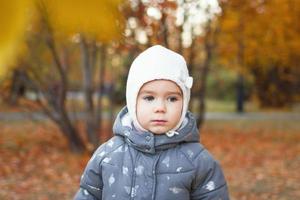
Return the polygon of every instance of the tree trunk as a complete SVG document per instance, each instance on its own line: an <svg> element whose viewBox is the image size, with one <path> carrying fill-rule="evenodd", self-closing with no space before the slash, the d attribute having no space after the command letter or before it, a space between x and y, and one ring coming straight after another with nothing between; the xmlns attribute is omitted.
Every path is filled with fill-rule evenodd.
<svg viewBox="0 0 300 200"><path fill-rule="evenodd" d="M54 110L54 114L58 113L60 120L56 122L67 137L70 147L71 151L77 153L81 153L85 150L85 146L79 135L78 131L75 128L67 114L65 102L66 102L66 96L68 88L68 79L66 69L64 69L62 64L60 61L58 53L52 33L50 29L49 29L47 38L46 42L51 53L53 59L60 78L59 84L54 85L54 89L52 93L50 92L47 100Z"/></svg>
<svg viewBox="0 0 300 200"><path fill-rule="evenodd" d="M92 151L99 146L99 139L97 133L96 117L94 113L93 92L93 76L91 63L90 56L89 47L84 37L82 36L80 41L80 45L82 61L83 83L83 88L85 103L85 123L88 140L90 145L93 145L89 147Z"/></svg>
<svg viewBox="0 0 300 200"><path fill-rule="evenodd" d="M73 153L83 153L86 149L86 148L82 140L79 136L78 130L73 126L67 114L64 110L62 110L60 115L61 119L58 123L61 130L67 138L68 139L69 147Z"/></svg>
<svg viewBox="0 0 300 200"><path fill-rule="evenodd" d="M206 106L205 102L206 96L207 78L209 73L212 57L213 49L216 44L215 37L216 32L217 30L212 31L212 23L210 19L207 23L206 28L206 34L204 42L204 46L206 54L205 60L204 60L201 71L200 76L200 91L198 92L199 106L199 112L198 110L199 117L197 118L197 122L199 129L200 129L204 122L204 117L206 110Z"/></svg>
<svg viewBox="0 0 300 200"><path fill-rule="evenodd" d="M85 145L83 141L79 136L79 132L78 131L71 122L71 121L67 113L66 109L59 104L56 98L58 93L46 94L48 93L43 92L42 94L45 99L47 102L47 104L43 103L45 101L42 101L40 96L37 97L37 102L42 108L45 113L60 129L62 133L66 138L68 142L70 150L75 153L83 153L86 149ZM32 86L35 91L41 91L39 87L33 82L32 81ZM51 89L47 91L51 93Z"/></svg>
<svg viewBox="0 0 300 200"><path fill-rule="evenodd" d="M42 1L37 4L37 7L41 15L41 22L42 30L41 34L42 38L50 52L52 58L54 63L53 65L54 69L51 73L57 73L52 77L58 77L52 80L48 80L44 81L40 78L38 73L33 72L32 75L36 78L36 82L31 81L31 86L36 92L42 95L38 95L36 100L40 105L49 118L58 126L68 141L70 148L71 152L82 153L86 149L83 141L79 135L79 133L75 126L72 122L68 113L66 106L67 91L69 90L68 75L68 69L66 59L62 63L59 52L57 48L56 43L51 25L48 19L49 19L47 11L45 6Z"/></svg>
<svg viewBox="0 0 300 200"><path fill-rule="evenodd" d="M245 91L244 84L244 78L242 72L243 72L244 64L244 47L245 49L244 40L244 18L242 15L239 19L239 29L240 33L237 39L238 41L238 45L237 60L239 68L239 73L237 79L236 101L236 112L241 113L245 112L244 111L244 99L245 101L244 94L244 89Z"/></svg>
<svg viewBox="0 0 300 200"><path fill-rule="evenodd" d="M236 93L237 95L236 104L237 102L236 107L236 111L239 113L243 113L244 111L244 78L242 74L238 74L237 81Z"/></svg>
<svg viewBox="0 0 300 200"><path fill-rule="evenodd" d="M212 47L209 41L206 40L205 44L206 56L201 72L200 77L200 82L199 101L199 116L197 120L197 123L199 128L199 130L202 125L204 121L204 117L206 110L206 105L205 103L206 95L207 79L209 71L211 59L212 59Z"/></svg>
<svg viewBox="0 0 300 200"><path fill-rule="evenodd" d="M168 35L168 28L167 19L167 15L163 10L162 12L162 20L161 18L162 24L161 23L162 27L162 38L163 36L162 40L164 44L165 47L168 48L169 48Z"/></svg>
<svg viewBox="0 0 300 200"><path fill-rule="evenodd" d="M12 105L17 105L18 103L18 99L23 96L25 95L27 84L28 81L29 83L29 79L26 72L24 70L20 69L14 69L13 72L13 76L11 82L10 95L9 93L8 103Z"/></svg>
<svg viewBox="0 0 300 200"><path fill-rule="evenodd" d="M103 110L102 102L103 96L104 80L106 61L106 45L104 44L103 43L100 47L100 55L99 72L98 77L99 81L98 88L98 96L96 116L97 123L99 128L102 128L103 123L102 114L102 108ZM101 138L105 140L106 137L103 136L103 131L101 131Z"/></svg>

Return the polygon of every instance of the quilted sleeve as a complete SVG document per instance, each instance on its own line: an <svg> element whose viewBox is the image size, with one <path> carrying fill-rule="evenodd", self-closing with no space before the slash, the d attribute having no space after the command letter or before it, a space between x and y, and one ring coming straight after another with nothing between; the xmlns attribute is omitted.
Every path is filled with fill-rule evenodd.
<svg viewBox="0 0 300 200"><path fill-rule="evenodd" d="M194 160L193 163L196 168L196 175L192 185L191 198L193 200L230 200L229 196L226 181L221 168L217 161L214 159L208 151L204 149L204 150L199 153Z"/></svg>
<svg viewBox="0 0 300 200"><path fill-rule="evenodd" d="M95 152L92 157L89 161L86 167L82 176L81 175L80 187L76 194L74 198L74 200L101 200L102 198L102 190L103 184L102 180L101 167L101 162L106 153L105 150L105 146L104 144L98 148Z"/></svg>

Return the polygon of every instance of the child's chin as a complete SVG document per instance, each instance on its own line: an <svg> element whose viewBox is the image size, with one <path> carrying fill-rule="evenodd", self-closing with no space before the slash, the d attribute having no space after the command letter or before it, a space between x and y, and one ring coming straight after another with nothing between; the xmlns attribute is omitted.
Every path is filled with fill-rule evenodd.
<svg viewBox="0 0 300 200"><path fill-rule="evenodd" d="M156 129L150 130L152 133L157 135L164 134L169 130L167 129L162 128L160 129Z"/></svg>

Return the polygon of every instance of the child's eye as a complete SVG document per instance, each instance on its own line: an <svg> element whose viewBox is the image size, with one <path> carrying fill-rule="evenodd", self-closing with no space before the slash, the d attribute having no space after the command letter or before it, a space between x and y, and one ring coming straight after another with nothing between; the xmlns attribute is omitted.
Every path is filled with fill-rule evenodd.
<svg viewBox="0 0 300 200"><path fill-rule="evenodd" d="M179 99L176 97L168 97L168 101L173 102L175 102Z"/></svg>
<svg viewBox="0 0 300 200"><path fill-rule="evenodd" d="M144 100L149 101L153 101L154 99L154 97L152 96L147 96L143 97Z"/></svg>

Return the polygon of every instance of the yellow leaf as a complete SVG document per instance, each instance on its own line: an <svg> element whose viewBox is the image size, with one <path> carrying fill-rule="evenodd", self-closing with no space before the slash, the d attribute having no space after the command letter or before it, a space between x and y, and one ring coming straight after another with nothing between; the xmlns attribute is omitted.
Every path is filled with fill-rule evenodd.
<svg viewBox="0 0 300 200"><path fill-rule="evenodd" d="M13 62L15 57L20 51L23 42L25 38L25 34L28 23L31 13L30 14L31 2L27 0L18 1L20 0L14 0L6 1L2 0L0 3L0 22L1 26L0 39L0 77L5 74L9 64Z"/></svg>
<svg viewBox="0 0 300 200"><path fill-rule="evenodd" d="M120 0L90 0L86 1L82 0L41 0L44 4L47 10L49 18L50 24L52 25L55 32L59 32L70 35L77 33L84 33L90 35L103 42L109 41L118 38L122 35L123 23L123 19L121 14L119 10L119 6L122 1Z"/></svg>

